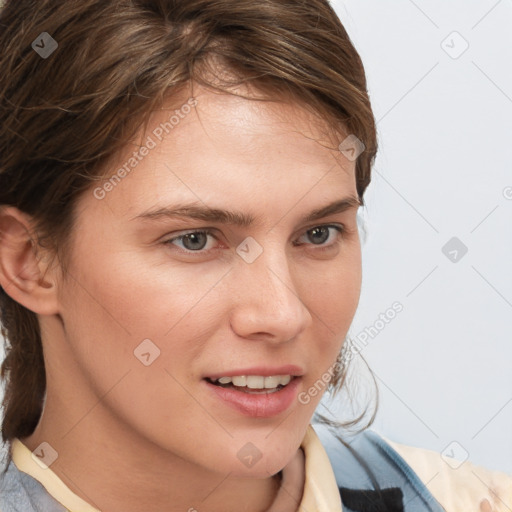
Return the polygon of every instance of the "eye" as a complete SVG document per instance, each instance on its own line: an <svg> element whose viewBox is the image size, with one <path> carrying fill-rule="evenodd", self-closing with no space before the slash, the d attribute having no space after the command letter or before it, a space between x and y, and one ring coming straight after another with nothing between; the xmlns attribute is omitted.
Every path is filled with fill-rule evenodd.
<svg viewBox="0 0 512 512"><path fill-rule="evenodd" d="M333 225L321 225L308 230L301 238L306 237L310 240L312 245L318 245L329 248L337 243L335 242L328 244L324 243L331 238L332 229L338 232L334 234L341 234L344 230L343 226ZM294 243L294 245L304 245L302 244Z"/></svg>
<svg viewBox="0 0 512 512"><path fill-rule="evenodd" d="M208 230L201 230L197 231L193 231L170 239L165 242L167 244L171 244L178 241L183 245L180 247L186 251L193 252L197 252L202 251L205 247L209 236L215 238L212 232Z"/></svg>
<svg viewBox="0 0 512 512"><path fill-rule="evenodd" d="M166 245L176 245L180 248L182 252L189 254L195 253L202 254L212 250L213 246L208 247L208 237L218 240L210 229L192 231L180 235L162 242ZM308 230L299 239L306 237L310 240L306 244L317 246L328 249L336 245L336 240L329 244L324 243L332 237L333 229L339 234L344 233L344 227L336 225L321 225ZM293 246L300 246L305 244L294 242Z"/></svg>

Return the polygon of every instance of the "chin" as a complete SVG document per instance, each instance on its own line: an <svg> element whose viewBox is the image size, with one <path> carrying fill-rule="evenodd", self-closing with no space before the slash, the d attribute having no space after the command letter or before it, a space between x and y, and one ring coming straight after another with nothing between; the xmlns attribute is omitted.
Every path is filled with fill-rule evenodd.
<svg viewBox="0 0 512 512"><path fill-rule="evenodd" d="M234 476L243 478L248 477L261 479L268 478L276 474L284 468L295 455L296 449L287 449L283 450L283 444L278 447L269 446L260 452L254 445L249 443L236 453L232 453L230 463L225 458L222 471L229 472ZM221 469L217 466L217 470Z"/></svg>
<svg viewBox="0 0 512 512"><path fill-rule="evenodd" d="M240 478L267 479L277 474L288 464L289 460L287 459L281 459L277 460L275 459L265 462L262 459L251 468L244 468L238 461L225 469L225 474L230 473L231 477Z"/></svg>

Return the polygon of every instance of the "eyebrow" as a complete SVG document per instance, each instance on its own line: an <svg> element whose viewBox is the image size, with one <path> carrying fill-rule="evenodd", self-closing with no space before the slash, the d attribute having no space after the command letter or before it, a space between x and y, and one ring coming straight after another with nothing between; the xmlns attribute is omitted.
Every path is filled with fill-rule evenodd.
<svg viewBox="0 0 512 512"><path fill-rule="evenodd" d="M186 217L194 219L238 226L241 227L248 227L255 223L258 219L251 215L242 212L229 210L219 209L202 206L198 203L178 205L171 208L160 208L144 212L131 219L134 220L140 219L145 220L159 220L178 217L179 218ZM348 196L337 200L325 206L312 211L300 219L300 222L308 222L317 220L330 215L341 213L351 209L356 209L362 205L357 197L353 196Z"/></svg>

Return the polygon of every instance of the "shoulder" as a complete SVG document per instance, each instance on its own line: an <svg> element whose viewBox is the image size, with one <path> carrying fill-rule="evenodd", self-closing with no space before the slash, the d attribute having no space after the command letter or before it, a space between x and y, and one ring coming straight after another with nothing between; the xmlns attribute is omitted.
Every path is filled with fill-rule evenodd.
<svg viewBox="0 0 512 512"><path fill-rule="evenodd" d="M445 512L443 508L421 479L383 438L372 430L366 430L355 435L348 435L329 428L324 425L316 424L313 427L325 448L333 469L344 507L357 512L366 510L364 504L370 502L375 510L394 510L406 512Z"/></svg>
<svg viewBox="0 0 512 512"><path fill-rule="evenodd" d="M446 510L459 510L481 512L509 512L512 508L512 475L497 471L493 471L467 461L458 461L435 451L413 447L394 442L381 436L395 451L415 472L423 481L428 482L428 487L443 505Z"/></svg>
<svg viewBox="0 0 512 512"><path fill-rule="evenodd" d="M512 508L512 476L473 465L467 461L459 465L451 464L437 452L393 442L372 430L367 430L352 436L340 435L347 446L337 439L332 431L325 426L315 424L314 428L323 444L330 459L341 492L342 487L365 489L375 489L375 482L382 489L398 489L403 497L404 511L410 510L419 511L509 512Z"/></svg>
<svg viewBox="0 0 512 512"><path fill-rule="evenodd" d="M53 499L39 482L29 475L19 470L11 460L6 469L3 466L0 471L0 512L46 512L50 511L55 512L66 512L66 509Z"/></svg>

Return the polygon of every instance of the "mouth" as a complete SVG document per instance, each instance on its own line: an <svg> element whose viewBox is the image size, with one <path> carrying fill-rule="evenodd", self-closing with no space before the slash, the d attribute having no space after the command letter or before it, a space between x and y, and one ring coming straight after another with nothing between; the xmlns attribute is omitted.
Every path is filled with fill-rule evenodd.
<svg viewBox="0 0 512 512"><path fill-rule="evenodd" d="M209 394L221 407L227 407L245 416L256 418L271 418L284 413L296 402L302 379L301 375L280 374L276 375L242 375L207 377L203 379Z"/></svg>
<svg viewBox="0 0 512 512"><path fill-rule="evenodd" d="M269 394L277 392L286 387L292 380L298 378L290 375L262 376L254 375L241 375L239 376L225 376L214 379L206 377L206 380L213 385L250 394Z"/></svg>

